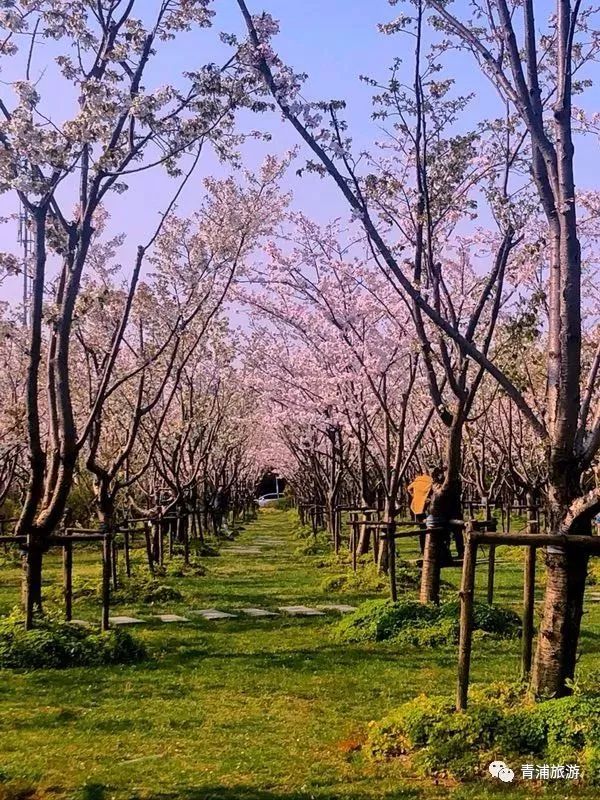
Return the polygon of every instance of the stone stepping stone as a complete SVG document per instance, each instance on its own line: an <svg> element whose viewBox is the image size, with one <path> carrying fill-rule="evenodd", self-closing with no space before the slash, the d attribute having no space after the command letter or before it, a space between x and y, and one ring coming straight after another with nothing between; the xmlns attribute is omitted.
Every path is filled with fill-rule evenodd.
<svg viewBox="0 0 600 800"><path fill-rule="evenodd" d="M254 541L258 544L278 545L282 545L286 543L286 541L282 539L270 538L256 538Z"/></svg>
<svg viewBox="0 0 600 800"><path fill-rule="evenodd" d="M218 620L223 619L236 618L236 615L234 614L223 612L216 609L203 609L199 610L193 610L188 613L201 616L207 620Z"/></svg>
<svg viewBox="0 0 600 800"><path fill-rule="evenodd" d="M258 547L227 547L226 550L227 553L243 555L257 555L262 553L262 550Z"/></svg>
<svg viewBox="0 0 600 800"><path fill-rule="evenodd" d="M109 623L116 625L123 625L144 624L144 620L139 619L127 616L117 616L109 618Z"/></svg>
<svg viewBox="0 0 600 800"><path fill-rule="evenodd" d="M284 612L292 616L320 616L324 615L324 612L318 610L318 609L300 605L298 606L285 606L279 607L279 610Z"/></svg>
<svg viewBox="0 0 600 800"><path fill-rule="evenodd" d="M186 623L190 621L190 620L184 617L174 614L164 614L160 615L154 615L156 619L157 619L164 623Z"/></svg>
<svg viewBox="0 0 600 800"><path fill-rule="evenodd" d="M274 612L259 608L249 607L251 608L242 608L241 611L246 614L252 617L265 617L276 616L278 615Z"/></svg>
<svg viewBox="0 0 600 800"><path fill-rule="evenodd" d="M350 613L358 609L356 607L351 605L339 604L328 604L319 606L319 608L326 610L336 611L340 613Z"/></svg>
<svg viewBox="0 0 600 800"><path fill-rule="evenodd" d="M92 628L93 624L90 622L85 620L77 619L70 619L69 624L84 628Z"/></svg>

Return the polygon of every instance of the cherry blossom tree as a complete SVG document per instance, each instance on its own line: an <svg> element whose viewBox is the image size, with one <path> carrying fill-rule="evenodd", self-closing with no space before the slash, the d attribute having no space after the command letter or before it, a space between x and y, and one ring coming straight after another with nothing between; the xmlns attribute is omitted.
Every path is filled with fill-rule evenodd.
<svg viewBox="0 0 600 800"><path fill-rule="evenodd" d="M161 169L174 178L176 187L164 206L162 220L166 219L205 149L213 149L221 159L235 159L241 138L233 128L236 110L253 104L252 85L243 80L236 57L220 67L210 64L186 73L178 82L159 87L145 85L158 52L185 31L199 36L211 26L213 13L211 0L159 0L150 4L127 0L103 0L97 3L44 0L33 2L11 2L2 12L5 34L0 45L0 60L21 78L10 83L14 98L0 97L0 192L14 194L29 214L34 242L29 358L26 395L30 479L17 532L29 535L27 551L27 619L30 624L33 608L40 603L41 567L45 539L60 521L72 482L77 458L103 404L121 347L142 266L161 225L138 250L131 268L130 282L88 420L78 429L75 418L71 350L75 309L87 268L99 211L142 172ZM57 71L67 105L73 109L71 118L59 119L52 106L53 88L45 89L44 70ZM48 292L49 261L58 263L58 277ZM48 445L43 430L45 419L50 427ZM44 343L44 324L49 326L48 343ZM41 373L42 356L46 361L45 379Z"/></svg>
<svg viewBox="0 0 600 800"><path fill-rule="evenodd" d="M358 174L345 124L340 118L341 103L306 103L301 96L302 76L290 69L273 50L271 39L279 27L267 13L253 18L244 0L238 0L248 31L248 66L258 73L283 114L315 156L317 169L331 177L363 226L377 258L415 307L453 343L464 357L495 378L548 450L548 488L552 530L564 533L590 533L590 520L600 507L600 495L595 488L586 492L583 476L598 452L598 418L590 422L591 399L596 393L598 366L594 358L587 381L582 375L581 231L578 226L575 190L575 156L572 120L573 93L586 86L575 79L575 73L593 60L599 44L592 11L568 0L557 0L556 11L538 43L535 0L513 5L504 0L486 7L473 6L473 19L454 15L448 7L433 0L405 5L406 11L386 29L393 33L409 24L424 24L427 9L435 11L433 25L444 37L440 49L450 47L448 36L470 52L495 87L527 151L539 204L546 219L549 274L546 290L549 317L545 405L541 416L489 352L488 338L477 344L470 333L443 316L429 296L401 262L385 227L378 221L365 189L365 179ZM537 694L564 694L574 673L587 561L585 553L562 549L547 550L548 582L533 679ZM507 246L515 236L505 229Z"/></svg>

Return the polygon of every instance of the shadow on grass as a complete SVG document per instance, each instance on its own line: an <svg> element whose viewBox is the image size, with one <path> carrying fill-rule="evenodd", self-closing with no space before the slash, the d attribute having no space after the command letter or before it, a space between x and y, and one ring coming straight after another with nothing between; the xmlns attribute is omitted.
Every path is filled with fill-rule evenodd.
<svg viewBox="0 0 600 800"><path fill-rule="evenodd" d="M298 792L293 792L262 790L247 786L226 787L215 786L195 789L184 789L171 793L161 793L150 796L145 800L307 800L312 797L316 800L349 800L350 796L354 800L410 800L417 800L423 796L422 791L412 788L400 788L390 792L373 794L351 793L326 790L322 792L317 790ZM90 798L84 800L101 800L96 797Z"/></svg>

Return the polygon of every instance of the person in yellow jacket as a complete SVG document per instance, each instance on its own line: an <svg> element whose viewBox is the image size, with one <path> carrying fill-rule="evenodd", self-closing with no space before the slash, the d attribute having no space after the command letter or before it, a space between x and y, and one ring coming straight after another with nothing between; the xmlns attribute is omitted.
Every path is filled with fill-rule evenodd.
<svg viewBox="0 0 600 800"><path fill-rule="evenodd" d="M415 516L416 521L420 523L424 520L427 514L426 508L432 491L433 481L431 476L425 474L417 476L407 488L410 496L411 496L410 509ZM419 535L421 553L424 553L425 533Z"/></svg>
<svg viewBox="0 0 600 800"><path fill-rule="evenodd" d="M433 480L431 476L427 475L418 475L407 488L411 498L410 509L417 518L425 514L425 510L431 491L433 484Z"/></svg>

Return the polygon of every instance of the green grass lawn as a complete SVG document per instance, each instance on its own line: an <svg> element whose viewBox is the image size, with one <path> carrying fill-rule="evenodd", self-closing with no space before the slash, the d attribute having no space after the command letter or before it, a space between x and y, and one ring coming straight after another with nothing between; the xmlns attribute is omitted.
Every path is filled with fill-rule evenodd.
<svg viewBox="0 0 600 800"><path fill-rule="evenodd" d="M420 692L453 692L456 672L455 648L420 649L388 644L347 646L332 643L329 630L337 615L322 617L257 619L241 616L233 620L211 622L196 618L188 624L151 623L134 629L150 650L151 659L137 666L75 669L26 673L0 672L0 800L70 798L85 800L181 798L185 800L339 800L469 798L543 796L593 798L598 794L555 781L540 789L496 786L489 779L474 785L439 785L412 777L403 763L373 764L358 749L367 724ZM263 545L261 555L227 554L204 560L209 570L205 577L168 579L185 594L185 600L160 607L117 607L113 611L149 618L152 614L210 607L233 611L243 606L270 606L332 602L356 604L368 596L326 595L320 587L325 579L341 569L321 566L324 556L298 557L290 513L267 510L236 539L236 547L252 543L259 535L285 538L284 546ZM472 678L475 682L518 678L519 642L482 642L474 650ZM498 550L497 602L520 609L521 565L514 554ZM583 624L581 671L600 669L600 605L592 600ZM0 568L0 613L6 613L19 601L19 569ZM75 554L75 576L99 575L99 556L86 550ZM98 620L100 608L88 600L75 603L75 617ZM46 582L59 580L59 557L49 555ZM400 557L416 557L416 543L401 542ZM480 597L485 598L485 566L479 569ZM443 577L456 585L460 570L448 569Z"/></svg>

